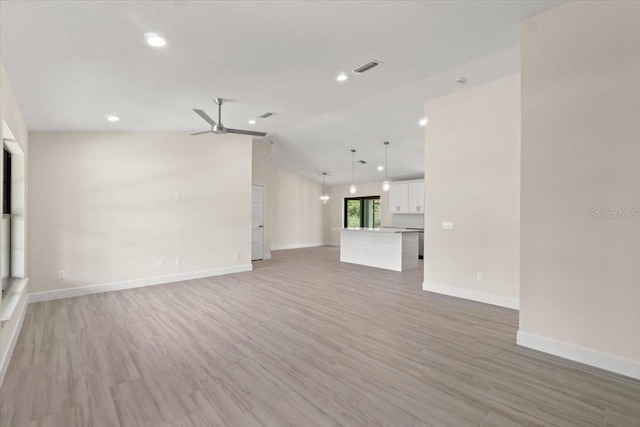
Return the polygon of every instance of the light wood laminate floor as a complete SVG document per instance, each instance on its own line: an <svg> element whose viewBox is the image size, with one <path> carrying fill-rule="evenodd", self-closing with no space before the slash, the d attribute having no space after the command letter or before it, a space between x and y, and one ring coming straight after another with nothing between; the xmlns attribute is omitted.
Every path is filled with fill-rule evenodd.
<svg viewBox="0 0 640 427"><path fill-rule="evenodd" d="M338 262L338 248L319 248L273 252L273 260L256 263L252 272L34 304L29 306L24 325L1 390L0 426L183 426L395 426L640 426L640 382L520 347L514 343L519 319L515 311L421 291L422 269L398 273Z"/></svg>

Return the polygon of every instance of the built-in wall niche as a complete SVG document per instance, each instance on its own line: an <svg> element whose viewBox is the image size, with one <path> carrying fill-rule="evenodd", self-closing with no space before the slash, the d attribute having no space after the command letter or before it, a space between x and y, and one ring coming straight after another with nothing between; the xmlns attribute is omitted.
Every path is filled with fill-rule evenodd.
<svg viewBox="0 0 640 427"><path fill-rule="evenodd" d="M0 239L2 243L0 247L0 258L2 265L2 320L7 320L11 315L12 307L26 285L26 279L25 262L26 258L25 241L26 212L25 207L26 198L25 193L26 188L25 181L25 156L19 143L15 140L14 135L3 120L2 125L2 148L8 153L3 156L2 171L3 179L9 179L7 186L10 192L10 198L4 199L4 184L2 189L3 197L2 229L0 231ZM5 178L4 170L6 160L11 171Z"/></svg>

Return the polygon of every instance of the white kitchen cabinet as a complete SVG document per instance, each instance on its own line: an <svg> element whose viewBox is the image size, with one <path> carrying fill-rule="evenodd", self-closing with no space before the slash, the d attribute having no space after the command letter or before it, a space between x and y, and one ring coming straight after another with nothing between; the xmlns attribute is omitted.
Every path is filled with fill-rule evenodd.
<svg viewBox="0 0 640 427"><path fill-rule="evenodd" d="M424 214L424 181L410 181L408 182L399 182L391 184L389 192L389 211L393 214Z"/></svg>
<svg viewBox="0 0 640 427"><path fill-rule="evenodd" d="M390 213L403 213L408 210L408 206L409 192L408 183L394 183L390 185L389 196L389 207Z"/></svg>
<svg viewBox="0 0 640 427"><path fill-rule="evenodd" d="M418 182L410 182L408 185L408 213L424 213L424 181L420 181Z"/></svg>

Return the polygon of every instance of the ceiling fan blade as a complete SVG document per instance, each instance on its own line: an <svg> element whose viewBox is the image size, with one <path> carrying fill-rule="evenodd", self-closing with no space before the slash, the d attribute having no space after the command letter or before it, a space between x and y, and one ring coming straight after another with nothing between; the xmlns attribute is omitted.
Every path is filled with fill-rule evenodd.
<svg viewBox="0 0 640 427"><path fill-rule="evenodd" d="M267 135L267 134L268 133L245 130L227 128L227 133L238 134L257 136L263 137Z"/></svg>
<svg viewBox="0 0 640 427"><path fill-rule="evenodd" d="M209 131L200 132L189 134L192 136L200 135L204 134L211 133L210 129Z"/></svg>
<svg viewBox="0 0 640 427"><path fill-rule="evenodd" d="M206 121L212 126L215 126L216 124L217 123L202 110L197 109L193 109L194 113L195 112L202 118Z"/></svg>

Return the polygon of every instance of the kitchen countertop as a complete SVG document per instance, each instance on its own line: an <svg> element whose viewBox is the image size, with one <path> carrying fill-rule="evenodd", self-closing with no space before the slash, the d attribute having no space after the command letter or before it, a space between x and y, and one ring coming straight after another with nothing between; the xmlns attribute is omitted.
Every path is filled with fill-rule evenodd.
<svg viewBox="0 0 640 427"><path fill-rule="evenodd" d="M342 231L355 231L368 232L391 233L417 233L421 231L413 229L394 228L343 228Z"/></svg>

